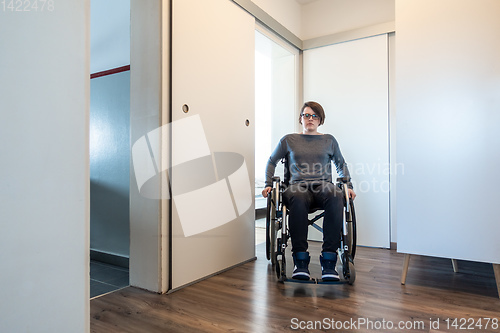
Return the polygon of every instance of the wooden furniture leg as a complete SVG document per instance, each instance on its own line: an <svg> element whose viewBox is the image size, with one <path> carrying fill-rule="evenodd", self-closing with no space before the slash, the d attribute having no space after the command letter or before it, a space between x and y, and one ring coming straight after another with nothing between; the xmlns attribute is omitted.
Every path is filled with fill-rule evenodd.
<svg viewBox="0 0 500 333"><path fill-rule="evenodd" d="M405 284L407 275L410 258L410 254L405 254L403 268L401 280L401 284L403 285ZM498 279L497 280L498 282Z"/></svg>
<svg viewBox="0 0 500 333"><path fill-rule="evenodd" d="M456 274L458 271L458 263L456 259L451 259L452 261L453 270Z"/></svg>
<svg viewBox="0 0 500 333"><path fill-rule="evenodd" d="M498 294L498 295L500 299L500 264L493 264L494 273L496 281Z"/></svg>

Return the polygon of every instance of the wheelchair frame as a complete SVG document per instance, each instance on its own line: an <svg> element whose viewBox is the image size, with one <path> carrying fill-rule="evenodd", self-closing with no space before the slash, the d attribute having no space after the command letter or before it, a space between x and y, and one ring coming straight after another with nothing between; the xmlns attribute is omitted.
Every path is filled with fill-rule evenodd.
<svg viewBox="0 0 500 333"><path fill-rule="evenodd" d="M280 177L273 177L273 188L267 199L266 230L266 255L268 260L270 260L275 269L278 278L280 282L290 281L299 282L305 281L297 280L287 279L286 274L286 262L285 251L290 237L288 225L288 211L286 206L283 202L283 192L285 187L285 183L280 181ZM342 273L344 280L331 282L312 278L305 282L312 283L326 283L330 284L343 283L353 284L355 280L356 274L354 264L354 259L356 251L356 219L353 201L349 196L346 184L350 179L347 177L337 179L337 184L343 192L344 202L344 216L343 229L341 233L341 247L337 250L342 266ZM309 221L309 224L321 232L323 232L321 227L315 222L325 216L323 211ZM314 210L309 213L314 213Z"/></svg>

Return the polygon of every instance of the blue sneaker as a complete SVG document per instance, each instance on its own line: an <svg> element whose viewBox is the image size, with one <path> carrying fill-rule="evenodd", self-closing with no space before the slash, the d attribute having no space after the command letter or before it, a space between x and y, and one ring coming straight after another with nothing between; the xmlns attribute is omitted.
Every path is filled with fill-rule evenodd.
<svg viewBox="0 0 500 333"><path fill-rule="evenodd" d="M320 256L320 260L322 271L322 280L325 281L340 281L339 276L335 268L336 267L337 257L337 253L333 252L323 252Z"/></svg>
<svg viewBox="0 0 500 333"><path fill-rule="evenodd" d="M309 263L310 261L310 257L308 252L298 252L293 254L293 259L295 267L294 268L292 276L293 279L304 280L309 280L310 278L310 274L308 268Z"/></svg>

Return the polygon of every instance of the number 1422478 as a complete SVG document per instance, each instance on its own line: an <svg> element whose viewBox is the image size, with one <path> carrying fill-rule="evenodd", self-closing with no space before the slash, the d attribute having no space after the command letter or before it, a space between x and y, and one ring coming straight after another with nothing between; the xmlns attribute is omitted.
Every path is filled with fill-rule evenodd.
<svg viewBox="0 0 500 333"><path fill-rule="evenodd" d="M34 12L55 11L55 5L54 0L0 0L0 10L4 12Z"/></svg>

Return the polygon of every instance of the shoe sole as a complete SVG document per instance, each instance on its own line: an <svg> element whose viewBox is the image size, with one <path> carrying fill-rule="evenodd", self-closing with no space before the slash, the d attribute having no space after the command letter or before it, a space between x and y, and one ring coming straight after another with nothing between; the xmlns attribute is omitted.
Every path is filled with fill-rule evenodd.
<svg viewBox="0 0 500 333"><path fill-rule="evenodd" d="M328 275L322 275L322 280L325 281L339 281L340 279L338 275L326 274Z"/></svg>
<svg viewBox="0 0 500 333"><path fill-rule="evenodd" d="M310 275L309 275L306 273L297 273L292 275L292 279L303 280L310 280Z"/></svg>

